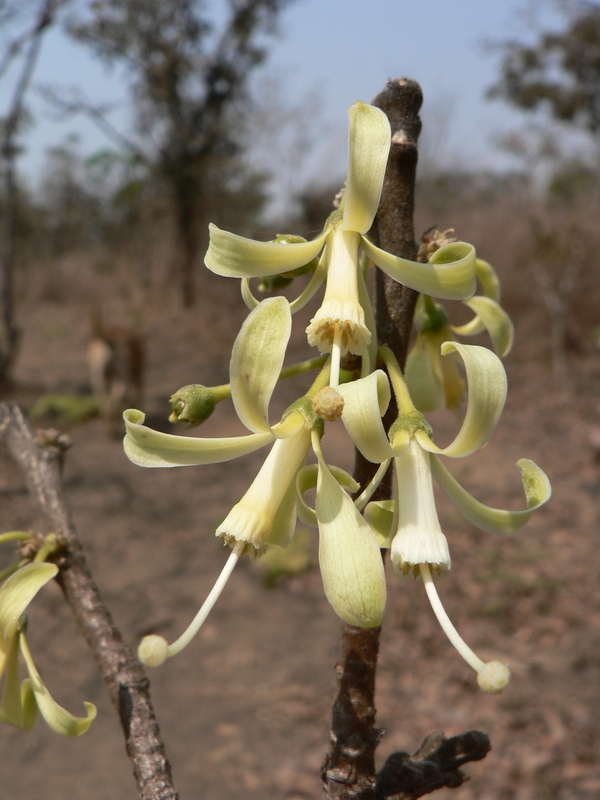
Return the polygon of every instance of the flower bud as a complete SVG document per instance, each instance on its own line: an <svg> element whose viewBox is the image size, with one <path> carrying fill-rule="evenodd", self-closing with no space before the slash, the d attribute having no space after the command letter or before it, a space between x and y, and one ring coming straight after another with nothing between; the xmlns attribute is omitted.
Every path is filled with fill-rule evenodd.
<svg viewBox="0 0 600 800"><path fill-rule="evenodd" d="M151 667L160 667L168 657L168 643L164 637L153 634L144 637L140 643L137 654L140 661L144 664Z"/></svg>
<svg viewBox="0 0 600 800"><path fill-rule="evenodd" d="M211 416L216 406L217 399L212 388L201 385L193 384L184 386L171 396L170 401L172 405L172 413L168 419L172 422L182 421L188 423L189 427L194 427L202 423Z"/></svg>

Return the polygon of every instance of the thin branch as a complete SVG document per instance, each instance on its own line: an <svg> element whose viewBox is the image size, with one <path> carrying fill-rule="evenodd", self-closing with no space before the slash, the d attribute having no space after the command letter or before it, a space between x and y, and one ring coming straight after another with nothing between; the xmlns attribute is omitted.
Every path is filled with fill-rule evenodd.
<svg viewBox="0 0 600 800"><path fill-rule="evenodd" d="M145 164L152 164L153 156L132 139L126 136L109 121L108 114L114 108L114 104L95 104L86 99L84 95L79 91L71 89L65 92L61 89L46 85L41 88L40 95L44 101L57 111L57 115L64 117L82 115L88 119L109 139L113 141L116 146L130 153Z"/></svg>
<svg viewBox="0 0 600 800"><path fill-rule="evenodd" d="M414 231L414 195L418 155L417 144L421 128L419 113L422 103L422 92L418 83L412 79L401 78L388 81L384 90L375 97L373 104L385 112L390 122L392 134L392 142L380 204L371 235L374 241L384 250L400 257L416 260L417 250ZM402 369L406 359L417 292L398 283L380 271L376 269L376 284L375 311L379 341L392 349Z"/></svg>
<svg viewBox="0 0 600 800"><path fill-rule="evenodd" d="M411 756L403 752L395 752L389 756L377 777L377 800L414 800L443 787L458 788L466 779L460 768L464 763L484 759L491 747L488 737L479 731L469 731L448 739L441 733L430 734L415 754Z"/></svg>
<svg viewBox="0 0 600 800"><path fill-rule="evenodd" d="M125 737L127 752L132 762L140 800L177 800L178 795L172 784L171 771L150 697L149 682L139 662L115 625L89 570L84 551L72 521L63 493L62 470L64 446L61 450L61 438L53 431L41 445L34 437L22 410L16 403L1 403L0 408L0 437L23 472L29 490L47 516L52 529L64 543L56 562L60 570L57 580L83 634L95 657L113 703L116 707Z"/></svg>

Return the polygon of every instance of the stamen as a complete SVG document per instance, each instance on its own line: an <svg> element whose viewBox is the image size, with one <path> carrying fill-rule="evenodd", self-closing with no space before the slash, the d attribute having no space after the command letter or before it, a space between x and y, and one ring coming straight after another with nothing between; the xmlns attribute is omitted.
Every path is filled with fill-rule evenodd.
<svg viewBox="0 0 600 800"><path fill-rule="evenodd" d="M483 662L464 641L452 623L442 604L432 579L431 572L428 564L422 562L419 567L428 597L433 610L441 626L451 643L468 664L476 671L480 688L489 693L496 693L502 691L510 679L510 672L507 666L498 661Z"/></svg>
<svg viewBox="0 0 600 800"><path fill-rule="evenodd" d="M339 379L343 333L342 328L336 324L332 345L331 353L330 380L329 384L333 389L337 389L339 385Z"/></svg>
<svg viewBox="0 0 600 800"><path fill-rule="evenodd" d="M246 542L239 541L233 549L213 587L191 623L181 636L174 642L166 647L166 640L159 636L153 635L144 637L138 649L138 656L142 662L150 666L159 666L167 659L177 654L187 646L200 629L219 597L246 546Z"/></svg>
<svg viewBox="0 0 600 800"><path fill-rule="evenodd" d="M355 498L354 503L358 510L361 512L369 501L385 475L391 463L391 459L388 459L380 464L375 474L358 497Z"/></svg>

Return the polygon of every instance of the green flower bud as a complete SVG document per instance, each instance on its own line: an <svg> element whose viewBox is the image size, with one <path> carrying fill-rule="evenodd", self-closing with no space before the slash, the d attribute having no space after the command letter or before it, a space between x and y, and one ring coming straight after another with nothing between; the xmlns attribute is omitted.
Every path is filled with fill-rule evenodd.
<svg viewBox="0 0 600 800"><path fill-rule="evenodd" d="M428 296L424 302L419 302L416 309L414 319L417 330L422 333L431 331L436 332L448 325L448 316L446 311L442 305L434 301Z"/></svg>
<svg viewBox="0 0 600 800"><path fill-rule="evenodd" d="M276 275L262 277L259 286L259 291L264 292L274 291L288 286L294 278L310 272L314 272L318 263L318 257L316 257L306 264L293 270ZM286 234L278 234L272 241L272 243L285 245L303 243L307 240L298 235Z"/></svg>
<svg viewBox="0 0 600 800"><path fill-rule="evenodd" d="M188 427L194 427L204 422L211 416L219 399L214 389L201 385L194 384L184 386L171 396L170 401L172 405L172 413L169 418L171 422L183 421L188 423Z"/></svg>

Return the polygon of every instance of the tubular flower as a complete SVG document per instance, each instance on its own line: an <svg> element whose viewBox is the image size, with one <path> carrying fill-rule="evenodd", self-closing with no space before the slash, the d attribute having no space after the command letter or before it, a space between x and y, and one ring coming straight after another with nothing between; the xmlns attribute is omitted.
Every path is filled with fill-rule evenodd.
<svg viewBox="0 0 600 800"><path fill-rule="evenodd" d="M348 352L360 355L365 353L372 337L367 318L372 316L366 291L361 286L363 280L359 260L359 248L363 249L368 258L395 280L420 292L447 299L462 299L472 295L475 288L475 255L473 247L464 243L449 244L436 252L428 264L418 264L389 254L372 244L366 237L375 216L380 198L391 139L389 123L384 113L376 108L357 101L349 110L349 143L348 176L341 208L330 215L321 234L312 241L258 242L210 226L210 243L205 261L207 268L220 275L246 279L284 274L303 267L321 255L313 275L305 290L292 303L292 311L301 308L326 280L325 298L307 328L308 342L324 353L333 352L332 385L336 386L337 364L340 356ZM244 298L251 307L256 303L246 283L242 285Z"/></svg>
<svg viewBox="0 0 600 800"><path fill-rule="evenodd" d="M233 550L220 576L191 625L177 641L169 646L161 636L144 637L138 652L141 661L155 667L185 647L201 626L224 587L239 557L246 551L255 557L269 544L286 544L291 536L295 522L295 475L303 464L310 445L310 427L317 418L300 408L291 407L279 423L271 427L268 420L268 407L274 387L280 375L291 327L290 303L283 297L266 299L254 309L244 323L234 345L230 365L230 395L239 418L252 433L245 436L221 438L199 438L167 434L144 427L144 413L131 409L124 413L126 432L124 448L130 460L139 465L149 467L170 467L224 462L254 451L275 440L275 444L255 480L242 500L235 506L216 532Z"/></svg>
<svg viewBox="0 0 600 800"><path fill-rule="evenodd" d="M241 555L247 553L254 559L270 545L287 546L294 532L296 521L296 475L305 462L310 445L310 428L304 423L291 437L277 440L255 479L244 496L231 510L223 522L218 527L215 535L222 538L232 551L218 579L190 625L176 641L169 645L162 636L152 635L144 637L138 649L138 655L141 661L149 666L158 667L168 658L180 652L193 638L200 629L224 588ZM301 412L293 410L292 414L302 418Z"/></svg>
<svg viewBox="0 0 600 800"><path fill-rule="evenodd" d="M471 321L461 326L450 325L445 308L424 294L419 297L415 314L417 336L406 363L405 378L414 404L421 411L426 412L444 408L457 409L465 393L465 384L454 357L440 358L441 346L444 342L453 340L458 336L474 336L486 330L490 336L493 348L499 357L506 357L512 347L514 332L512 321L499 304L500 294L499 281L491 265L481 259L476 259L476 276L484 294L463 301L475 314Z"/></svg>
<svg viewBox="0 0 600 800"><path fill-rule="evenodd" d="M463 423L455 439L445 448L438 447L431 438L431 429L420 412L413 405L396 362L385 348L381 349L389 369L400 413L388 436L374 413L374 404L365 403L359 413L356 402L346 402L342 418L353 440L367 459L375 461L394 458L396 474L396 501L371 502L366 506L365 517L385 547L390 547L393 566L398 574L421 574L435 613L451 641L478 674L480 685L488 691L499 691L508 680L506 668L496 670L484 664L462 641L441 608L431 576L431 568L437 572L450 568L450 555L446 539L440 528L432 488L432 475L467 520L484 530L507 535L521 528L535 511L550 498L550 485L544 472L531 461L523 459L518 462L528 507L520 511L506 511L490 508L472 498L455 480L441 462L440 455L460 459L481 449L492 434L504 405L506 390L506 376L499 358L484 347L447 342L442 345L442 354L458 353L464 363L469 389L468 403ZM345 400L365 391L358 381L340 388ZM498 677L495 684L490 675Z"/></svg>
<svg viewBox="0 0 600 800"><path fill-rule="evenodd" d="M31 656L25 635L26 625L26 609L40 589L59 573L57 565L45 563L32 563L21 567L8 578L0 588L0 678L4 677L4 685L0 702L0 720L22 729L29 729L34 725L38 710L51 728L57 733L68 736L76 736L86 732L96 715L96 706L85 701L86 717L77 717L69 713L54 700L44 684ZM28 675L21 683L19 677L19 650L24 658Z"/></svg>
<svg viewBox="0 0 600 800"><path fill-rule="evenodd" d="M188 628L176 641L170 644L161 636L151 635L143 639L138 650L139 659L150 666L159 666L168 658L180 652L198 632L224 588L240 556L247 552L253 559L270 546L287 547L295 529L298 505L302 506L301 517L318 526L320 535L319 557L325 592L333 608L344 621L362 627L373 627L380 623L385 605L385 578L378 540L338 481L354 490L359 487L346 473L325 463L320 446L324 417L329 415L329 402L321 409L323 394L338 394L322 384L329 372L326 365L307 396L294 403L285 414L283 424L292 420L293 433L286 438L277 440L250 487L216 530L216 536L223 538L232 551L216 583ZM379 380L378 408L383 411L390 399L389 387L381 382L384 373L363 380L369 385ZM300 498L306 489L316 486L316 511L309 511ZM318 469L304 466L311 443L318 459ZM307 476L316 476L316 481L306 486ZM246 419L253 401L249 398ZM297 486L304 483L304 491L297 491ZM376 396L371 390L369 400Z"/></svg>

